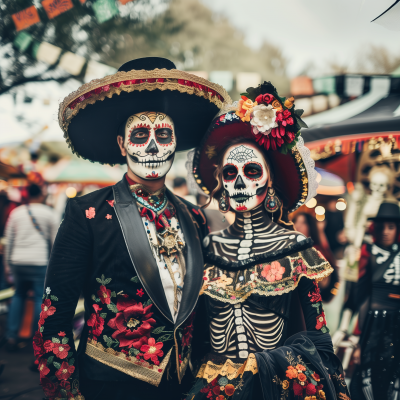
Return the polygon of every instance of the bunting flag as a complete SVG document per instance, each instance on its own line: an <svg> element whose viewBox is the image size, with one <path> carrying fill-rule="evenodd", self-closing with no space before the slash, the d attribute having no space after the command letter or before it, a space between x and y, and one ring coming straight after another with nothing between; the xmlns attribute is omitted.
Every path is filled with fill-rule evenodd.
<svg viewBox="0 0 400 400"><path fill-rule="evenodd" d="M15 38L13 43L16 48L22 53L26 51L30 45L33 39L31 35L26 32L20 32Z"/></svg>
<svg viewBox="0 0 400 400"><path fill-rule="evenodd" d="M99 79L104 77L108 75L114 74L117 70L117 69L101 63L91 60L90 60L87 65L84 81L85 83L89 82L94 79Z"/></svg>
<svg viewBox="0 0 400 400"><path fill-rule="evenodd" d="M62 56L58 65L61 68L72 75L76 76L79 75L82 70L82 69L86 62L86 59L83 57L70 52L65 52Z"/></svg>
<svg viewBox="0 0 400 400"><path fill-rule="evenodd" d="M40 20L37 10L34 5L31 6L19 12L12 15L12 18L16 27L16 30L19 31L23 30L41 21Z"/></svg>
<svg viewBox="0 0 400 400"><path fill-rule="evenodd" d="M259 73L247 72L241 72L237 74L236 79L236 87L238 92L241 93L246 92L247 88L252 87L257 87L261 82L261 76Z"/></svg>
<svg viewBox="0 0 400 400"><path fill-rule="evenodd" d="M228 92L232 90L233 88L233 76L232 72L228 71L213 71L211 72L210 73L210 81L219 84L225 88Z"/></svg>
<svg viewBox="0 0 400 400"><path fill-rule="evenodd" d="M61 14L73 8L73 5L71 0L44 0L41 4L45 10L49 19L52 19Z"/></svg>
<svg viewBox="0 0 400 400"><path fill-rule="evenodd" d="M62 49L58 47L46 42L41 42L43 43L38 43L37 47L35 43L33 51L33 56L39 61L41 61L51 65L55 64L59 58L60 55L62 51Z"/></svg>
<svg viewBox="0 0 400 400"><path fill-rule="evenodd" d="M97 19L99 23L102 23L107 21L115 16L115 15L119 14L119 11L115 3L115 0L97 0L93 5L93 10Z"/></svg>

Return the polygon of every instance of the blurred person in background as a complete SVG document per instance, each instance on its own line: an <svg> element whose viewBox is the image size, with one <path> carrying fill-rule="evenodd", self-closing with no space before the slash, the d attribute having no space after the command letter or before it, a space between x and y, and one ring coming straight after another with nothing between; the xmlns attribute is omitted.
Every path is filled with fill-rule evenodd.
<svg viewBox="0 0 400 400"><path fill-rule="evenodd" d="M319 229L316 219L312 215L302 212L304 213L299 213L294 216L293 221L296 230L304 235L304 236L309 237L313 240L315 248L323 254L333 268L333 273L318 283L321 292L321 296L324 302L330 302L334 296L335 291L333 290L337 285L339 281L339 277L335 259L332 253L327 240L324 236L324 231Z"/></svg>
<svg viewBox="0 0 400 400"><path fill-rule="evenodd" d="M17 349L18 334L28 290L34 290L34 305L33 332L35 331L40 315L46 269L52 244L55 238L58 227L58 221L54 212L49 206L43 204L45 197L40 186L33 184L28 187L29 198L28 204L19 206L11 212L5 228L5 235L6 241L4 259L6 271L10 269L14 280L15 292L10 307L7 330L8 349L12 351Z"/></svg>
<svg viewBox="0 0 400 400"><path fill-rule="evenodd" d="M335 256L336 258L340 259L343 257L343 253L344 247L347 243L347 239L344 231L344 227L343 212L336 209L337 198L333 198L328 201L326 208L325 215L325 229L324 229L327 240L328 240L331 251Z"/></svg>
<svg viewBox="0 0 400 400"><path fill-rule="evenodd" d="M352 315L359 311L357 335L361 332L360 338L353 355L354 361L358 366L352 379L350 388L353 400L394 400L400 398L400 275L400 209L396 203L382 203L375 218L372 218L374 244L366 243L362 246L360 260L358 265L359 273L355 290L356 294L348 299L344 306L344 316L349 324ZM350 314L346 319L345 313Z"/></svg>

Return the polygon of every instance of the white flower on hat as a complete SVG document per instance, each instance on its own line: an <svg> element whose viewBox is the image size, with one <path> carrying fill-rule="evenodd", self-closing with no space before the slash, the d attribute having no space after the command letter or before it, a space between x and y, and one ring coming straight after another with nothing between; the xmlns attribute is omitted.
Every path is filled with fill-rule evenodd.
<svg viewBox="0 0 400 400"><path fill-rule="evenodd" d="M253 131L256 134L260 132L266 135L270 133L272 129L278 126L276 119L276 110L270 105L261 104L253 107L253 111L252 116L250 123L254 126Z"/></svg>

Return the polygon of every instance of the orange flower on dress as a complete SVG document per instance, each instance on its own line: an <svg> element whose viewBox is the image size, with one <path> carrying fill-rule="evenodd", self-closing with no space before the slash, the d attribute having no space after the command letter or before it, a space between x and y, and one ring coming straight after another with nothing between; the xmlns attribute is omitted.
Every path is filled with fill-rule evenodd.
<svg viewBox="0 0 400 400"><path fill-rule="evenodd" d="M284 390L288 389L290 384L289 383L287 380L284 380L282 383L282 387Z"/></svg>
<svg viewBox="0 0 400 400"><path fill-rule="evenodd" d="M300 382L305 382L307 379L306 375L302 373L301 373L299 374L298 374L297 378L298 378Z"/></svg>
<svg viewBox="0 0 400 400"><path fill-rule="evenodd" d="M246 97L247 96L241 96L241 100L239 100L238 104L238 108L236 112L236 114L240 117L243 122L248 122L250 121L250 117L254 107L259 103L255 102L254 102Z"/></svg>
<svg viewBox="0 0 400 400"><path fill-rule="evenodd" d="M317 373L313 372L315 373L311 374L311 376L315 381L319 382L320 381L320 377Z"/></svg>
<svg viewBox="0 0 400 400"><path fill-rule="evenodd" d="M261 273L261 276L265 278L268 282L272 282L281 280L283 275L285 272L285 268L281 266L281 265L278 261L274 261L269 265L265 265Z"/></svg>
<svg viewBox="0 0 400 400"><path fill-rule="evenodd" d="M235 390L235 389L234 385L230 384L227 384L225 387L225 392L228 396L232 396L234 394Z"/></svg>
<svg viewBox="0 0 400 400"><path fill-rule="evenodd" d="M323 390L319 390L318 392L318 396L319 396L321 400L326 400L325 392Z"/></svg>
<svg viewBox="0 0 400 400"><path fill-rule="evenodd" d="M225 400L225 397L222 395L218 395L216 398L216 400Z"/></svg>
<svg viewBox="0 0 400 400"><path fill-rule="evenodd" d="M286 371L286 377L290 378L288 379L293 379L297 378L297 370L293 368L295 367L289 366Z"/></svg>
<svg viewBox="0 0 400 400"><path fill-rule="evenodd" d="M296 366L296 369L302 371L306 371L306 369L303 365L299 364Z"/></svg>

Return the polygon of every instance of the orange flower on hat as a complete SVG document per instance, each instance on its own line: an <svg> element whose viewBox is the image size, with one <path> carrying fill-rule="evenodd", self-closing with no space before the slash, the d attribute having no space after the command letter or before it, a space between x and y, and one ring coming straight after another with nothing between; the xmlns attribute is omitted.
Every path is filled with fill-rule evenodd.
<svg viewBox="0 0 400 400"><path fill-rule="evenodd" d="M295 367L289 366L286 371L286 377L290 378L288 379L293 379L297 378L297 370L293 368Z"/></svg>
<svg viewBox="0 0 400 400"><path fill-rule="evenodd" d="M241 96L241 100L239 100L238 104L238 108L236 112L236 114L240 117L243 122L248 122L250 121L250 117L253 110L253 107L257 105L259 103L253 101L249 99L245 96Z"/></svg>
<svg viewBox="0 0 400 400"><path fill-rule="evenodd" d="M300 382L305 382L307 379L306 375L302 373L301 373L299 374L298 374L297 378L298 378Z"/></svg>

